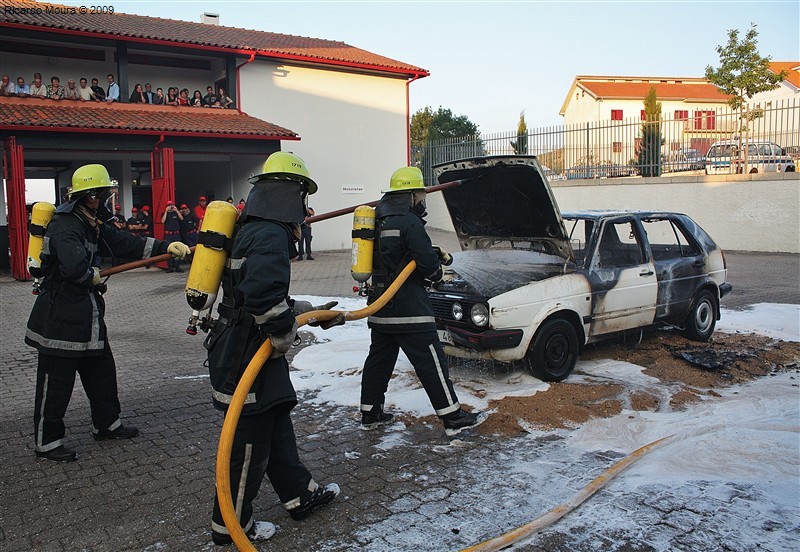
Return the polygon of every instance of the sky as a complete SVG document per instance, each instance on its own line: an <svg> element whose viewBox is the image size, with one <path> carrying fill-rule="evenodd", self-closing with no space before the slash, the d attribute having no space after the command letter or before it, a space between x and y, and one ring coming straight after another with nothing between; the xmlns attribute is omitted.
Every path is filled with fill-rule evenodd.
<svg viewBox="0 0 800 552"><path fill-rule="evenodd" d="M742 36L753 22L758 26L760 54L776 61L800 61L800 40L798 33L800 3L796 0L774 1L573 1L357 1L180 1L176 0L124 1L111 2L117 12L198 22L203 12L219 13L222 25L338 41L426 69L432 74L411 84L410 105L412 114L425 106L450 108L454 114L467 116L484 134L515 131L522 111L529 129L562 124L559 112L576 75L607 75L679 77L702 77L707 65L718 66L717 46L726 43L728 29L739 29ZM78 6L86 2L66 0L59 3Z"/></svg>

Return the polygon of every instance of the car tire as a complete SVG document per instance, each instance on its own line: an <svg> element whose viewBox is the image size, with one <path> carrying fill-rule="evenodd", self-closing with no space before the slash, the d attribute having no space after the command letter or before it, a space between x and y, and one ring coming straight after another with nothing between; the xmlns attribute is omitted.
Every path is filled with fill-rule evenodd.
<svg viewBox="0 0 800 552"><path fill-rule="evenodd" d="M686 319L685 326L685 333L686 337L694 341L700 341L707 342L710 338L714 331L716 323L718 307L718 300L707 288L699 292L695 298L691 309Z"/></svg>
<svg viewBox="0 0 800 552"><path fill-rule="evenodd" d="M529 350L525 360L526 369L534 376L544 381L558 382L566 379L572 372L577 361L578 353L578 340L576 330L569 321L559 318L555 318L547 321L541 326L535 335L533 345Z"/></svg>

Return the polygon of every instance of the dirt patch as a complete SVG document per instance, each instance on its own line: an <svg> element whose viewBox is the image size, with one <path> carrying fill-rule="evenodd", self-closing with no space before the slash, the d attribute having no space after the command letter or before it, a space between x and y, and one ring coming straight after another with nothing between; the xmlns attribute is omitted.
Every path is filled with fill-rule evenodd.
<svg viewBox="0 0 800 552"><path fill-rule="evenodd" d="M529 428L548 429L574 427L592 418L606 418L619 413L623 407L638 411L681 410L703 398L720 396L714 389L742 383L783 370L800 368L800 343L778 341L751 334L730 334L716 333L708 343L693 342L674 331L650 331L640 340L611 340L586 347L581 358L585 360L612 359L644 366L643 373L659 380L652 390L633 389L621 384L566 381L552 384L548 390L528 397L507 397L491 403L490 407L496 410L479 429L486 434L514 434L526 432Z"/></svg>
<svg viewBox="0 0 800 552"><path fill-rule="evenodd" d="M507 397L499 401L492 401L491 407L497 409L481 427L482 431L490 433L505 433L514 428L518 431L524 431L526 426L539 426L546 425L549 429L573 427L595 417L610 417L622 411L622 402L618 398L625 388L621 385L607 384L587 385L561 382L552 384L546 392L541 392L529 397Z"/></svg>

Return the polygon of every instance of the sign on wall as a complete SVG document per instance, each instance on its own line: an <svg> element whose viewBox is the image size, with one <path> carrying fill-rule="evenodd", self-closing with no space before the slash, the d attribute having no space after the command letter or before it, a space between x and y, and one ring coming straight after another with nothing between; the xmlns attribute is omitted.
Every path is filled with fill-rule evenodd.
<svg viewBox="0 0 800 552"><path fill-rule="evenodd" d="M364 193L364 187L359 185L343 185L341 189L342 193L349 194L360 194Z"/></svg>

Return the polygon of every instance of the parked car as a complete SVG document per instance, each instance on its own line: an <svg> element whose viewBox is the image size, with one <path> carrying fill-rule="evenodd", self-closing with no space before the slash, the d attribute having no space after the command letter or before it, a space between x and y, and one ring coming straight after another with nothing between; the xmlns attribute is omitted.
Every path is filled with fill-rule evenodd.
<svg viewBox="0 0 800 552"><path fill-rule="evenodd" d="M442 283L429 291L441 342L449 355L521 364L537 377L547 381L561 381L571 374L583 345L621 332L661 323L679 326L690 339L708 341L720 315L719 300L733 288L726 280L727 270L724 255L707 233L685 214L654 211L587 211L561 214L535 156L503 156L468 159L434 166L439 184L461 179L463 183L442 192L462 249L447 269Z"/></svg>
<svg viewBox="0 0 800 552"><path fill-rule="evenodd" d="M541 165L544 174L548 181L566 180L566 176L551 169L544 165Z"/></svg>
<svg viewBox="0 0 800 552"><path fill-rule="evenodd" d="M792 172L796 170L795 161L778 144L768 141L747 141L747 162L749 167L748 171L754 169L758 172ZM730 174L743 172L744 156L739 152L740 142L736 140L725 140L713 143L706 155L706 163L705 168L706 174Z"/></svg>
<svg viewBox="0 0 800 552"><path fill-rule="evenodd" d="M691 148L681 148L670 154L664 162L663 167L664 172L671 172L695 170L704 170L706 159L697 149Z"/></svg>
<svg viewBox="0 0 800 552"><path fill-rule="evenodd" d="M570 180L575 179L588 179L611 178L633 176L637 174L636 168L630 165L625 165L614 163L605 163L607 164L589 165L582 165L571 167L565 171L566 178Z"/></svg>

